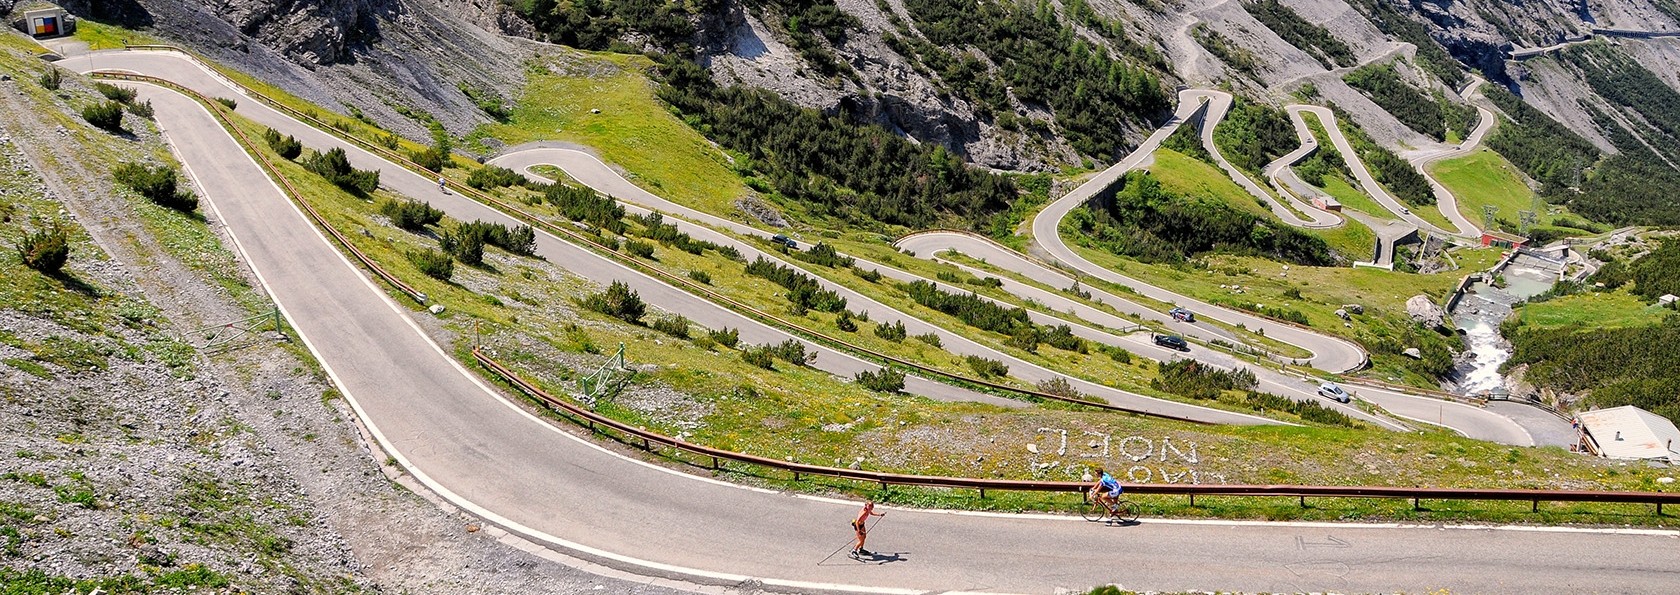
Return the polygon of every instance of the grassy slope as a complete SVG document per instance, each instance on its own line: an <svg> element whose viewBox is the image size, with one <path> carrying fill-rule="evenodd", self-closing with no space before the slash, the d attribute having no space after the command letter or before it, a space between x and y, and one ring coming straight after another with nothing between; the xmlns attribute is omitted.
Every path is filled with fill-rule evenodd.
<svg viewBox="0 0 1680 595"><path fill-rule="evenodd" d="M1525 304L1516 310L1516 315L1525 327L1546 328L1566 327L1621 328L1656 324L1672 312L1629 293L1625 288L1614 292L1590 292L1563 297L1544 302Z"/></svg>
<svg viewBox="0 0 1680 595"><path fill-rule="evenodd" d="M1277 221L1270 209L1240 187L1222 171L1213 166L1169 149L1156 151L1154 164L1147 168L1167 189L1181 194L1224 203L1239 210L1263 217L1270 221ZM1367 259L1374 250L1375 234L1362 224L1350 220L1347 224L1333 229L1307 231L1329 243L1333 249L1354 261Z"/></svg>
<svg viewBox="0 0 1680 595"><path fill-rule="evenodd" d="M1498 208L1497 216L1512 221L1518 221L1518 211L1535 210L1537 197L1524 181L1522 176L1503 157L1483 147L1467 156L1438 162L1430 167L1431 174L1459 198L1459 211L1473 222L1482 222L1484 205ZM1549 223L1554 218L1543 209L1538 209L1541 224Z"/></svg>
<svg viewBox="0 0 1680 595"><path fill-rule="evenodd" d="M641 72L652 64L643 56L580 52L558 48L554 54L527 68L529 83L516 104L508 124L488 124L469 134L469 140L493 138L511 145L537 140L564 140L590 146L608 163L625 169L633 182L660 196L709 213L727 215L735 211L734 200L748 192L729 166L729 158L708 140L672 114L654 96L655 85Z"/></svg>

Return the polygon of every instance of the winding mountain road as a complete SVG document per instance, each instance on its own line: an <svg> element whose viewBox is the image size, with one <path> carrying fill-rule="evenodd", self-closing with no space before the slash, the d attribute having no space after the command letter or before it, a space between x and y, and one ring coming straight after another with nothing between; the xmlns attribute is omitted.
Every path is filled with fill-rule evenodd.
<svg viewBox="0 0 1680 595"><path fill-rule="evenodd" d="M885 555L868 564L829 556L850 538L844 524L857 504L740 487L663 469L616 454L527 414L459 365L399 306L335 249L202 107L181 95L146 85L135 85L156 108L157 120L206 199L212 218L227 227L240 253L383 448L425 486L458 507L532 541L596 562L650 575L728 586L880 593L983 592L1046 593L1113 582L1128 589L1359 592L1436 590L1494 593L1612 590L1624 593L1669 593L1675 580L1674 531L1570 528L1149 520L1131 527L1102 527L1064 516L889 510L870 542ZM157 54L110 54L127 68L225 96L232 93L207 73L181 72L179 59ZM434 201L430 180L383 167L398 190ZM306 124L281 119L275 127L314 146L329 146ZM255 119L267 115L242 101L239 111ZM359 167L379 164L354 154Z"/></svg>

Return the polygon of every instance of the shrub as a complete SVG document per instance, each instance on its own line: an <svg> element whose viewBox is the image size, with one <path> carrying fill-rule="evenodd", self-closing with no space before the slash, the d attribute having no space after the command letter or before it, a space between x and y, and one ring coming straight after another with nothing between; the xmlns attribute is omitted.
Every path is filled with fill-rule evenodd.
<svg viewBox="0 0 1680 595"><path fill-rule="evenodd" d="M124 163L113 169L113 177L116 182L132 189L149 200L161 206L185 212L193 211L198 206L198 199L192 192L178 188L178 177L176 171L168 166L160 165L150 167L134 163Z"/></svg>
<svg viewBox="0 0 1680 595"><path fill-rule="evenodd" d="M750 275L767 279L776 283L788 290L785 296L793 304L796 311L808 308L824 312L837 312L846 308L846 298L840 296L836 291L823 289L818 281L798 270L775 263L760 257L746 267L746 272Z"/></svg>
<svg viewBox="0 0 1680 595"><path fill-rule="evenodd" d="M483 261L483 250L485 243L482 237L463 224L439 234L439 242L442 250L464 264L471 265L480 265Z"/></svg>
<svg viewBox="0 0 1680 595"><path fill-rule="evenodd" d="M460 226L462 233L473 235L482 243L495 246L514 254L529 256L535 256L535 237L533 228L526 225L517 225L511 228L503 224L480 221L474 221Z"/></svg>
<svg viewBox="0 0 1680 595"><path fill-rule="evenodd" d="M295 160L302 154L302 144L292 136L288 135L282 137L277 130L270 128L264 133L264 139L273 151L288 160Z"/></svg>
<svg viewBox="0 0 1680 595"><path fill-rule="evenodd" d="M136 97L137 93L135 89L117 86L109 83L101 82L94 82L94 89L107 98L107 99L126 104L132 102Z"/></svg>
<svg viewBox="0 0 1680 595"><path fill-rule="evenodd" d="M1083 399L1086 397L1082 393L1072 386L1071 382L1065 377L1057 376L1046 380L1038 382L1036 386L1039 392L1057 396L1075 399Z"/></svg>
<svg viewBox="0 0 1680 595"><path fill-rule="evenodd" d="M652 244L638 240L628 240L625 245L625 250L634 256L650 260L654 259L654 248Z"/></svg>
<svg viewBox="0 0 1680 595"><path fill-rule="evenodd" d="M588 222L601 229L614 233L623 233L626 227L623 221L625 214L623 207L610 198L603 196L591 189L574 187L558 184L552 184L544 191L544 199L557 208L561 214L574 221Z"/></svg>
<svg viewBox="0 0 1680 595"><path fill-rule="evenodd" d="M711 277L706 271L698 270L691 270L688 274L689 278L699 283L707 285L711 285Z"/></svg>
<svg viewBox="0 0 1680 595"><path fill-rule="evenodd" d="M838 254L834 247L823 242L819 242L807 251L793 253L794 257L802 261L823 266L840 268L853 266L854 262L853 258Z"/></svg>
<svg viewBox="0 0 1680 595"><path fill-rule="evenodd" d="M883 276L878 270L874 269L865 270L854 265L852 268L853 273L860 278L868 282L873 283L879 282Z"/></svg>
<svg viewBox="0 0 1680 595"><path fill-rule="evenodd" d="M413 231L419 231L427 225L433 225L438 223L442 220L443 212L430 206L429 203L411 200L387 200L380 205L380 212L389 218L393 224L402 229Z"/></svg>
<svg viewBox="0 0 1680 595"><path fill-rule="evenodd" d="M229 110L233 110L237 108L237 101L231 98L217 97L215 101Z"/></svg>
<svg viewBox="0 0 1680 595"><path fill-rule="evenodd" d="M41 86L48 90L55 91L60 88L62 79L62 73L57 67L49 66L47 70L39 77L38 81Z"/></svg>
<svg viewBox="0 0 1680 595"><path fill-rule="evenodd" d="M1151 381L1151 386L1156 389L1198 399L1217 399L1224 390L1246 390L1254 388L1257 383L1256 375L1248 369L1239 369L1232 371L1221 370L1195 360L1179 360L1171 362L1162 362L1157 365L1160 376Z"/></svg>
<svg viewBox="0 0 1680 595"><path fill-rule="evenodd" d="M473 188L481 190L488 190L496 188L527 185L529 181L522 175L512 169L491 165L473 170L470 174L466 183Z"/></svg>
<svg viewBox="0 0 1680 595"><path fill-rule="evenodd" d="M400 145L400 137L394 133L388 133L380 138L380 144L388 149L397 149Z"/></svg>
<svg viewBox="0 0 1680 595"><path fill-rule="evenodd" d="M805 344L795 339L789 339L774 346L767 346L771 353L777 358L799 366L808 365L815 357L815 353L807 353Z"/></svg>
<svg viewBox="0 0 1680 595"><path fill-rule="evenodd" d="M101 103L97 103L84 108L81 112L82 117L91 124L99 128L113 132L121 131L123 108L121 103L114 101L108 101Z"/></svg>
<svg viewBox="0 0 1680 595"><path fill-rule="evenodd" d="M885 367L875 371L860 371L855 376L855 380L863 387L873 391L889 393L893 393L903 390L905 383L905 373L890 367Z"/></svg>
<svg viewBox="0 0 1680 595"><path fill-rule="evenodd" d="M728 348L733 348L737 346L739 342L739 334L737 329L725 328L708 331L708 336L718 344Z"/></svg>
<svg viewBox="0 0 1680 595"><path fill-rule="evenodd" d="M432 249L422 249L407 252L406 256L420 271L429 276L440 280L447 281L451 278L453 270L453 261L449 255Z"/></svg>
<svg viewBox="0 0 1680 595"><path fill-rule="evenodd" d="M672 315L658 318L650 325L653 329L675 337L686 339L690 337L690 320L681 315Z"/></svg>
<svg viewBox="0 0 1680 595"><path fill-rule="evenodd" d="M844 310L836 317L836 327L840 330L846 332L855 332L858 327L849 310Z"/></svg>
<svg viewBox="0 0 1680 595"><path fill-rule="evenodd" d="M763 369L770 370L774 370L774 358L771 352L771 348L767 346L755 346L742 350L741 354L742 360L749 364Z"/></svg>
<svg viewBox="0 0 1680 595"><path fill-rule="evenodd" d="M1103 353L1105 353L1114 361L1121 364L1130 364L1132 360L1132 354L1128 351L1122 348L1110 345L1102 345L1100 348Z"/></svg>
<svg viewBox="0 0 1680 595"><path fill-rule="evenodd" d="M68 260L70 248L69 232L59 224L37 231L22 238L16 246L20 259L25 266L48 275L58 275Z"/></svg>
<svg viewBox="0 0 1680 595"><path fill-rule="evenodd" d="M359 170L351 167L344 149L336 147L325 152L316 152L303 159L301 163L306 169L319 175L349 192L362 196L373 192L379 186L379 172L372 170Z"/></svg>
<svg viewBox="0 0 1680 595"><path fill-rule="evenodd" d="M920 334L913 337L915 339L933 347L938 348L942 347L942 341L938 334L930 332L928 333Z"/></svg>
<svg viewBox="0 0 1680 595"><path fill-rule="evenodd" d="M142 102L134 103L130 103L127 108L130 113L142 118L151 119L155 116L155 110L150 100Z"/></svg>
<svg viewBox="0 0 1680 595"><path fill-rule="evenodd" d="M637 293L631 289L623 281L613 281L607 289L602 292L588 296L583 305L589 309L633 323L638 323L645 314L646 306Z"/></svg>
<svg viewBox="0 0 1680 595"><path fill-rule="evenodd" d="M1031 353L1036 353L1036 351L1039 339L1037 331L1032 327L1023 325L1015 329L1005 341L1005 345Z"/></svg>
<svg viewBox="0 0 1680 595"><path fill-rule="evenodd" d="M907 337L907 331L902 321L897 321L891 324L883 322L876 325L874 332L876 336L889 341L896 342L901 342Z"/></svg>
<svg viewBox="0 0 1680 595"><path fill-rule="evenodd" d="M415 163L425 169L434 172L442 172L449 159L446 153L438 151L436 147L410 152L409 157Z"/></svg>
<svg viewBox="0 0 1680 595"><path fill-rule="evenodd" d="M1007 376L1009 370L1008 366L1000 361L972 355L965 356L965 361L974 372L983 378Z"/></svg>

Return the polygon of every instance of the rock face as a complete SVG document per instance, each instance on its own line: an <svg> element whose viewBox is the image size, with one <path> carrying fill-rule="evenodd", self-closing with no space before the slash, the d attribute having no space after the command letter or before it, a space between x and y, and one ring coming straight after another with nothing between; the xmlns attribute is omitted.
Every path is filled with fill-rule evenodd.
<svg viewBox="0 0 1680 595"><path fill-rule="evenodd" d="M1406 306L1408 315L1416 322L1428 328L1434 328L1443 324L1444 312L1426 295L1420 294L1407 299Z"/></svg>

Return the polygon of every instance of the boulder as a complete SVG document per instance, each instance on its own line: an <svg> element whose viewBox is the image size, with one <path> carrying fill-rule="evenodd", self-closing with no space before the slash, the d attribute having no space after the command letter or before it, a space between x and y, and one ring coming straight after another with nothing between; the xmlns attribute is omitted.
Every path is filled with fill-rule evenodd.
<svg viewBox="0 0 1680 595"><path fill-rule="evenodd" d="M1444 312L1426 295L1420 294L1407 299L1406 306L1408 315L1416 322L1428 328L1434 328L1443 324Z"/></svg>
<svg viewBox="0 0 1680 595"><path fill-rule="evenodd" d="M1344 320L1349 320L1350 316L1348 311L1345 309L1339 309L1334 312L1335 315Z"/></svg>
<svg viewBox="0 0 1680 595"><path fill-rule="evenodd" d="M1414 347L1403 350L1402 354L1411 358L1421 360L1423 356L1420 349Z"/></svg>
<svg viewBox="0 0 1680 595"><path fill-rule="evenodd" d="M1361 304L1345 304L1340 307L1353 315L1364 315L1364 309Z"/></svg>

